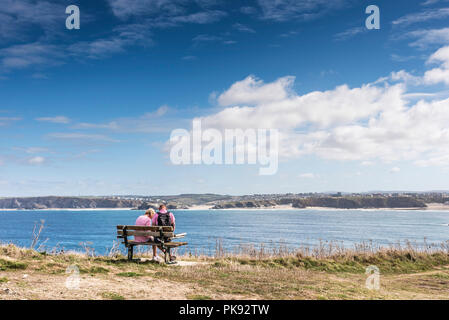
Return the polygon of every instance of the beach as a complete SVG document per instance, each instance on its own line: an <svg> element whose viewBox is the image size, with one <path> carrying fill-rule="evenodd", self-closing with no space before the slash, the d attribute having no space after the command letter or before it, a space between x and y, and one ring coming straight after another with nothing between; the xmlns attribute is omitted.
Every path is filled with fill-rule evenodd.
<svg viewBox="0 0 449 320"><path fill-rule="evenodd" d="M297 208L290 205L279 205L267 207L243 208L233 208L213 209L213 205L193 205L186 209L171 209L174 211L180 210L185 211L194 211L217 210L239 210L237 211L246 210L279 210L283 211L290 210L294 211L305 210L329 210L333 211L338 210L361 210L365 211L388 210L406 210L429 211L449 211L449 205L438 203L428 203L426 208L386 208L349 208L347 209L343 208L321 207L312 206L304 208ZM126 210L135 211L145 211L134 208L64 208L49 208L47 209L0 209L0 211L13 211L70 211L122 211Z"/></svg>

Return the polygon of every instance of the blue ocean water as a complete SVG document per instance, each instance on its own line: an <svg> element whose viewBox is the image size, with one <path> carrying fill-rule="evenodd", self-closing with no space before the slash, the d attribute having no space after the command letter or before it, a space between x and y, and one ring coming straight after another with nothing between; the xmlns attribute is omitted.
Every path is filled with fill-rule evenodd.
<svg viewBox="0 0 449 320"><path fill-rule="evenodd" d="M267 247L280 241L291 248L304 246L313 247L321 241L343 241L344 245L349 247L363 241L370 241L378 245L388 245L407 240L421 244L425 238L429 242L441 242L449 240L449 212L441 211L392 210L302 210L233 210L173 211L176 217L177 227L176 233L188 232L186 240L190 244L183 250L209 254L214 252L217 240L230 252L242 243L258 245L264 243ZM31 243L33 226L41 220L45 220L45 227L40 237L41 240L48 239L45 245L48 250L57 246L66 250L82 250L81 242L90 242L89 246L95 249L95 254L104 254L111 248L116 237L116 225L122 224L133 225L136 218L143 212L128 210L80 211L53 211L0 211L0 242L11 242L21 246L29 247Z"/></svg>

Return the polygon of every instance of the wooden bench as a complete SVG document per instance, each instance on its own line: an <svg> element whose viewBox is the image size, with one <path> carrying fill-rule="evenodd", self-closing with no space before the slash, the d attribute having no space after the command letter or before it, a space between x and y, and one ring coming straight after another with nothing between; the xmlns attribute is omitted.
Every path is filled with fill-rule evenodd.
<svg viewBox="0 0 449 320"><path fill-rule="evenodd" d="M170 262L170 252L172 248L175 248L180 246L187 245L187 242L174 242L171 240L182 238L187 234L174 235L173 227L169 226L135 226L117 225L117 239L123 239L123 243L128 251L128 260L132 260L133 254L134 246L143 245L153 246L154 245L158 246L164 253L165 257L165 262L168 263ZM161 242L137 242L133 240L128 239L129 236L137 236L150 237L150 236L159 238Z"/></svg>

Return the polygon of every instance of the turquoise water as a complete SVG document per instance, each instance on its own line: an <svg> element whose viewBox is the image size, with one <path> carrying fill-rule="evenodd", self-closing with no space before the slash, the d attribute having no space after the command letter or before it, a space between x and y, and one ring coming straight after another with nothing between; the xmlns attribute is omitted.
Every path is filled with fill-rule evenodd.
<svg viewBox="0 0 449 320"><path fill-rule="evenodd" d="M348 247L363 241L371 241L378 245L387 245L407 240L422 243L425 237L428 242L441 242L449 240L449 211L424 211L406 210L402 211L384 210L306 210L232 210L174 211L177 224L177 233L188 232L186 239L190 245L183 250L201 253L213 253L218 238L224 247L231 251L241 243L258 245L262 243L268 246L280 241L290 247L315 246L321 241L341 241ZM48 239L45 244L48 250L57 246L66 250L82 250L80 242L90 242L89 246L94 248L97 254L105 254L116 239L116 225L121 224L133 225L140 212L128 210L111 211L0 211L0 241L14 243L21 246L31 246L33 225L45 219L45 227L39 239L43 240Z"/></svg>

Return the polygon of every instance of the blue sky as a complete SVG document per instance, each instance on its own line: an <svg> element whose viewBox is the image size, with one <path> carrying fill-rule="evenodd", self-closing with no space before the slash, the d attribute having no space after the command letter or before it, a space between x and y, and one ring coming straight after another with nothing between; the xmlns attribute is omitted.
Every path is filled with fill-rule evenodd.
<svg viewBox="0 0 449 320"><path fill-rule="evenodd" d="M229 1L219 0L132 0L64 1L2 0L0 8L0 196L213 193L243 194L296 192L394 190L447 190L449 174L449 48L449 1L440 0L402 1L374 1L338 0L334 1L268 0ZM174 166L170 161L166 145L174 128L190 129L193 118L202 119L206 125L219 128L256 128L260 124L283 131L278 174L271 176L260 176L256 165L207 165ZM81 13L81 30L67 30L65 8L72 4L78 5ZM372 3L380 7L381 30L367 30L365 8Z"/></svg>

